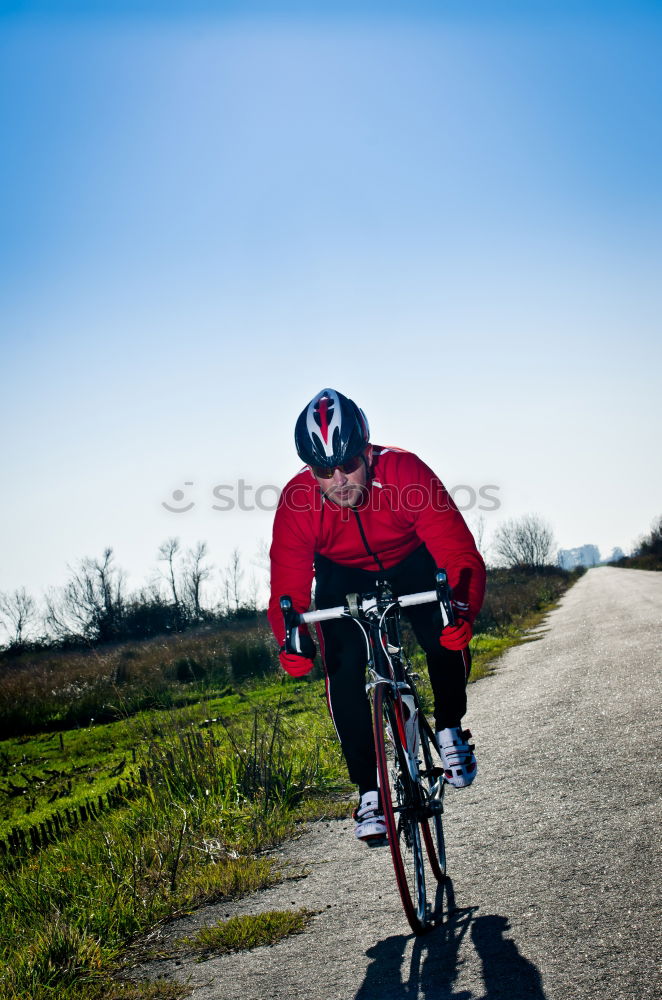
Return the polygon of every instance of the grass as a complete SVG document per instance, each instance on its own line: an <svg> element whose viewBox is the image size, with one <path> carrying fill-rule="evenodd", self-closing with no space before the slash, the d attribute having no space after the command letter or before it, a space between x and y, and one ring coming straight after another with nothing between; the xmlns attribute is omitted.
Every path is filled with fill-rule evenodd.
<svg viewBox="0 0 662 1000"><path fill-rule="evenodd" d="M11 827L25 828L51 817L55 811L75 807L106 792L132 773L138 741L134 726L125 720L113 725L92 727L60 733L47 733L32 737L20 737L3 741L0 745L0 838L4 838Z"/></svg>
<svg viewBox="0 0 662 1000"><path fill-rule="evenodd" d="M304 908L293 911L269 911L257 914L235 916L209 927L203 928L191 938L182 939L177 943L189 945L204 955L209 953L220 954L252 949L260 946L271 945L286 936L302 932L314 916L314 912Z"/></svg>
<svg viewBox="0 0 662 1000"><path fill-rule="evenodd" d="M144 732L143 760L150 778L141 797L45 849L18 868L0 870L0 953L5 967L0 978L0 995L8 1000L55 995L72 1000L104 980L127 942L161 921L206 902L230 898L273 884L280 876L264 851L294 833L298 819L333 814L348 789L332 726L320 703L323 692L319 683L298 683L288 679L255 691L255 702L250 708L235 697L235 714L201 727L210 705L200 706L197 725L192 732L188 710L133 720ZM255 703L261 706L259 715L254 714Z"/></svg>
<svg viewBox="0 0 662 1000"><path fill-rule="evenodd" d="M278 663L272 636L261 619L259 625L231 629L220 626L205 626L189 632L137 642L121 643L70 651L44 649L15 656L4 655L0 663L0 730L7 736L18 736L51 730L87 727L94 723L111 722L148 709L180 707L223 694L231 686L246 679L247 662L254 662L262 676L277 673Z"/></svg>
<svg viewBox="0 0 662 1000"><path fill-rule="evenodd" d="M113 723L99 724L69 731L17 737L0 742L0 839L5 838L11 828L26 829L51 817L57 811L78 806L105 793L119 781L131 778L145 760L145 747L158 741L162 733L174 726L183 730L199 729L205 721L221 718L229 725L240 725L252 720L256 712L271 712L276 701L280 701L281 711L294 718L318 713L317 702L323 698L323 691L311 692L309 686L297 685L284 677L259 684L245 684L242 690L203 700L192 706L145 712Z"/></svg>
<svg viewBox="0 0 662 1000"><path fill-rule="evenodd" d="M487 634L479 634L475 636L470 645L472 657L471 673L469 679L470 684L495 673L496 662L508 648L521 642L520 633L513 633L499 636Z"/></svg>
<svg viewBox="0 0 662 1000"><path fill-rule="evenodd" d="M165 980L156 980L148 983L144 982L136 983L114 980L110 980L102 984L98 984L84 995L80 1000L181 1000L192 993L193 989L183 984Z"/></svg>
<svg viewBox="0 0 662 1000"><path fill-rule="evenodd" d="M311 725L311 716L320 714L324 692L320 682L297 684L284 677L275 681L245 686L243 690L206 700L194 706L147 712L112 723L94 725L80 729L5 740L0 745L0 838L6 838L12 828L26 829L51 817L57 811L76 808L136 775L140 766L154 761L162 734L168 730L198 733L206 720L222 719L224 723L212 722L201 731L215 731L226 726L252 725L257 714L270 713L278 699L281 713L294 722L299 717L303 726ZM508 636L479 635L472 642L473 662L471 680L490 674L490 663L519 638L512 629ZM423 657L418 655L422 686L427 683Z"/></svg>

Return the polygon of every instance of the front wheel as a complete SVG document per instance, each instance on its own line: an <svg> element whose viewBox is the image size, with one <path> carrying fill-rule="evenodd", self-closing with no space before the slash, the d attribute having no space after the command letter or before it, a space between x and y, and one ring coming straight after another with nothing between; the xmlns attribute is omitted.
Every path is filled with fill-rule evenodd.
<svg viewBox="0 0 662 1000"><path fill-rule="evenodd" d="M433 729L419 710L419 736L421 752L421 765L420 780L424 783L429 799L430 807L433 811L428 821L423 827L424 840L431 868L435 878L439 883L446 878L446 855L443 825L443 805L445 786L442 763Z"/></svg>
<svg viewBox="0 0 662 1000"><path fill-rule="evenodd" d="M400 701L396 700L392 690L387 684L378 684L375 689L373 702L375 743L381 800L387 831L387 835L399 891L408 922L415 933L422 933L430 927L430 920L426 897L425 863L423 845L430 837L427 821L422 823L423 837L419 826L421 814L421 791L417 781L411 776L408 756L404 748L404 726Z"/></svg>

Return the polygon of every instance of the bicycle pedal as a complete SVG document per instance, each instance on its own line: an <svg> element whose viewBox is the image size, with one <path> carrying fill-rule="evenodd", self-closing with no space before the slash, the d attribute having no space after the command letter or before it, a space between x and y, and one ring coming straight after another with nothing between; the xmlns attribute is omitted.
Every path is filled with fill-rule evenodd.
<svg viewBox="0 0 662 1000"><path fill-rule="evenodd" d="M388 846L388 840L386 836L382 837L375 837L368 839L364 839L363 842L370 848L377 848L381 847Z"/></svg>

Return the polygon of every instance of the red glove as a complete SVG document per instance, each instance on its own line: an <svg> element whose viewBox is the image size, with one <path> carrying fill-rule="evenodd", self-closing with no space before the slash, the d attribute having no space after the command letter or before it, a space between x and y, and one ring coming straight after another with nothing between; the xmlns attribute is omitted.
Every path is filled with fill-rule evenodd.
<svg viewBox="0 0 662 1000"><path fill-rule="evenodd" d="M442 647L455 651L464 649L467 646L473 635L470 623L466 619L458 618L456 624L447 626L443 629L439 640Z"/></svg>
<svg viewBox="0 0 662 1000"><path fill-rule="evenodd" d="M294 677L300 677L309 673L313 667L313 661L309 658L296 653L288 653L282 650L279 654L280 664L287 673Z"/></svg>

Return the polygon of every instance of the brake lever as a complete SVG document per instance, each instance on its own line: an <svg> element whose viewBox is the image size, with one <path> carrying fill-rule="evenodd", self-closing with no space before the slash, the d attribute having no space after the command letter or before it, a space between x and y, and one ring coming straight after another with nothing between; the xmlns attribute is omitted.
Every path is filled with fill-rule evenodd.
<svg viewBox="0 0 662 1000"><path fill-rule="evenodd" d="M436 590L441 612L443 627L455 624L455 615L451 600L452 593L445 570L439 569L436 574Z"/></svg>
<svg viewBox="0 0 662 1000"><path fill-rule="evenodd" d="M292 633L298 624L298 613L294 611L291 597L285 595L280 598L280 606L283 617L285 628L285 634L284 651L292 654L295 650L292 641Z"/></svg>

